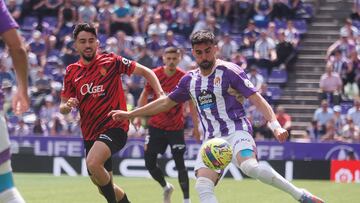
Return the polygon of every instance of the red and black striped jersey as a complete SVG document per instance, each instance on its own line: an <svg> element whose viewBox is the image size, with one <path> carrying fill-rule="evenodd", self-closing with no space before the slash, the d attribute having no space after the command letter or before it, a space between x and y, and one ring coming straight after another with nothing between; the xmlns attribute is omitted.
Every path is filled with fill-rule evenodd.
<svg viewBox="0 0 360 203"><path fill-rule="evenodd" d="M66 100L71 97L76 97L79 101L79 106L81 129L85 140L95 140L103 132L111 128L121 128L127 133L130 124L127 120L121 121L115 121L110 117L106 116L110 111L116 109L127 110L126 105L126 98L122 86L121 75L124 74L130 75L134 71L136 63L120 56L110 53L112 54L98 54L92 62L86 65L79 61L77 63L71 64L67 67L63 83L63 88L61 93L61 97Z"/></svg>
<svg viewBox="0 0 360 203"><path fill-rule="evenodd" d="M157 114L151 117L148 122L149 125L160 129L172 131L175 130L180 130L184 128L183 104L181 103L175 106L168 111ZM166 75L164 71L164 67L162 66L153 69L153 70L159 80L163 90L168 95L177 85L180 80L186 73L179 68L176 68L175 74L171 76ZM153 89L148 82L145 87L148 92L153 94Z"/></svg>

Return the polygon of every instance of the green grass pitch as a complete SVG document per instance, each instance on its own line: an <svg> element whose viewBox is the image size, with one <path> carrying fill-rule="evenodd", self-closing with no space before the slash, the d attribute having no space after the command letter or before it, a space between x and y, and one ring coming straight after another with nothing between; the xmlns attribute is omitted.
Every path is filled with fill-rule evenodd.
<svg viewBox="0 0 360 203"><path fill-rule="evenodd" d="M25 199L27 203L101 203L106 201L101 197L97 190L88 177L76 177L64 176L56 177L49 174L31 174L15 173L15 183ZM279 190L261 183L257 181L248 179L241 181L235 181L227 178L222 180L215 190L218 199L220 203L238 203L242 202L261 203L287 203L296 202L287 194ZM308 190L321 197L328 203L360 203L360 183L344 184L335 183L328 181L297 180L292 182L298 186L309 189ZM162 190L158 183L149 178L129 178L114 176L115 183L124 188L129 198L132 203L162 203ZM172 203L182 203L182 193L176 178L167 178L168 181L175 185L175 189L172 199ZM190 190L192 203L198 203L199 201L194 186L194 180L191 180Z"/></svg>

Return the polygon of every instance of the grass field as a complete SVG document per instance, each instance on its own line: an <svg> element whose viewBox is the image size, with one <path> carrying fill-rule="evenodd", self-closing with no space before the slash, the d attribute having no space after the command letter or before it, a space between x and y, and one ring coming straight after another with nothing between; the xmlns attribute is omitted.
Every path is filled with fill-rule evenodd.
<svg viewBox="0 0 360 203"><path fill-rule="evenodd" d="M28 203L101 203L106 201L98 194L97 189L93 186L88 177L73 177L65 176L55 177L49 174L28 174L16 173L15 178L16 184ZM254 180L235 181L231 179L223 179L215 190L220 203L238 203L242 202L261 203L287 203L296 202L290 196L283 192ZM294 182L297 186L307 188L308 190L321 197L328 203L360 203L360 184L340 184L327 181L307 181L299 180ZM115 175L115 183L123 187L127 193L129 198L132 203L161 203L162 197L162 190L156 182L150 179L138 178L126 178ZM172 179L168 178L167 180L175 185L175 189L172 200L173 203L182 203L182 193L176 179ZM191 180L191 197L192 203L199 202L194 186L194 180Z"/></svg>

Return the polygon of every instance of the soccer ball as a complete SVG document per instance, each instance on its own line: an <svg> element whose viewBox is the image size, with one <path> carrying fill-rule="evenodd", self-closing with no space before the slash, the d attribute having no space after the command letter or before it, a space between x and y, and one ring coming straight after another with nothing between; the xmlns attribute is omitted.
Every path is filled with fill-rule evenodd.
<svg viewBox="0 0 360 203"><path fill-rule="evenodd" d="M200 150L201 156L203 161L208 168L215 170L220 170L225 169L227 165L231 162L232 158L232 148L229 143L225 140L221 138L214 138L205 142L202 146Z"/></svg>

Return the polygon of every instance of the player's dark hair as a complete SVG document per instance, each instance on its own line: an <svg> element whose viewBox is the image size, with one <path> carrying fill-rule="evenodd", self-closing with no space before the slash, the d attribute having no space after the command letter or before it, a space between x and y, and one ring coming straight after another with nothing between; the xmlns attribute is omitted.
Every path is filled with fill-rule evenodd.
<svg viewBox="0 0 360 203"><path fill-rule="evenodd" d="M77 24L73 32L73 36L74 40L76 40L78 35L81 31L83 31L91 33L96 37L97 37L96 29L95 28L92 24L86 23L81 23Z"/></svg>
<svg viewBox="0 0 360 203"><path fill-rule="evenodd" d="M200 30L198 31L197 31L190 36L191 45L193 46L199 44L216 44L216 41L215 36L212 31L206 30Z"/></svg>
<svg viewBox="0 0 360 203"><path fill-rule="evenodd" d="M164 54L173 53L178 53L179 54L180 53L180 49L173 46L169 46L171 47L167 47L164 51Z"/></svg>

